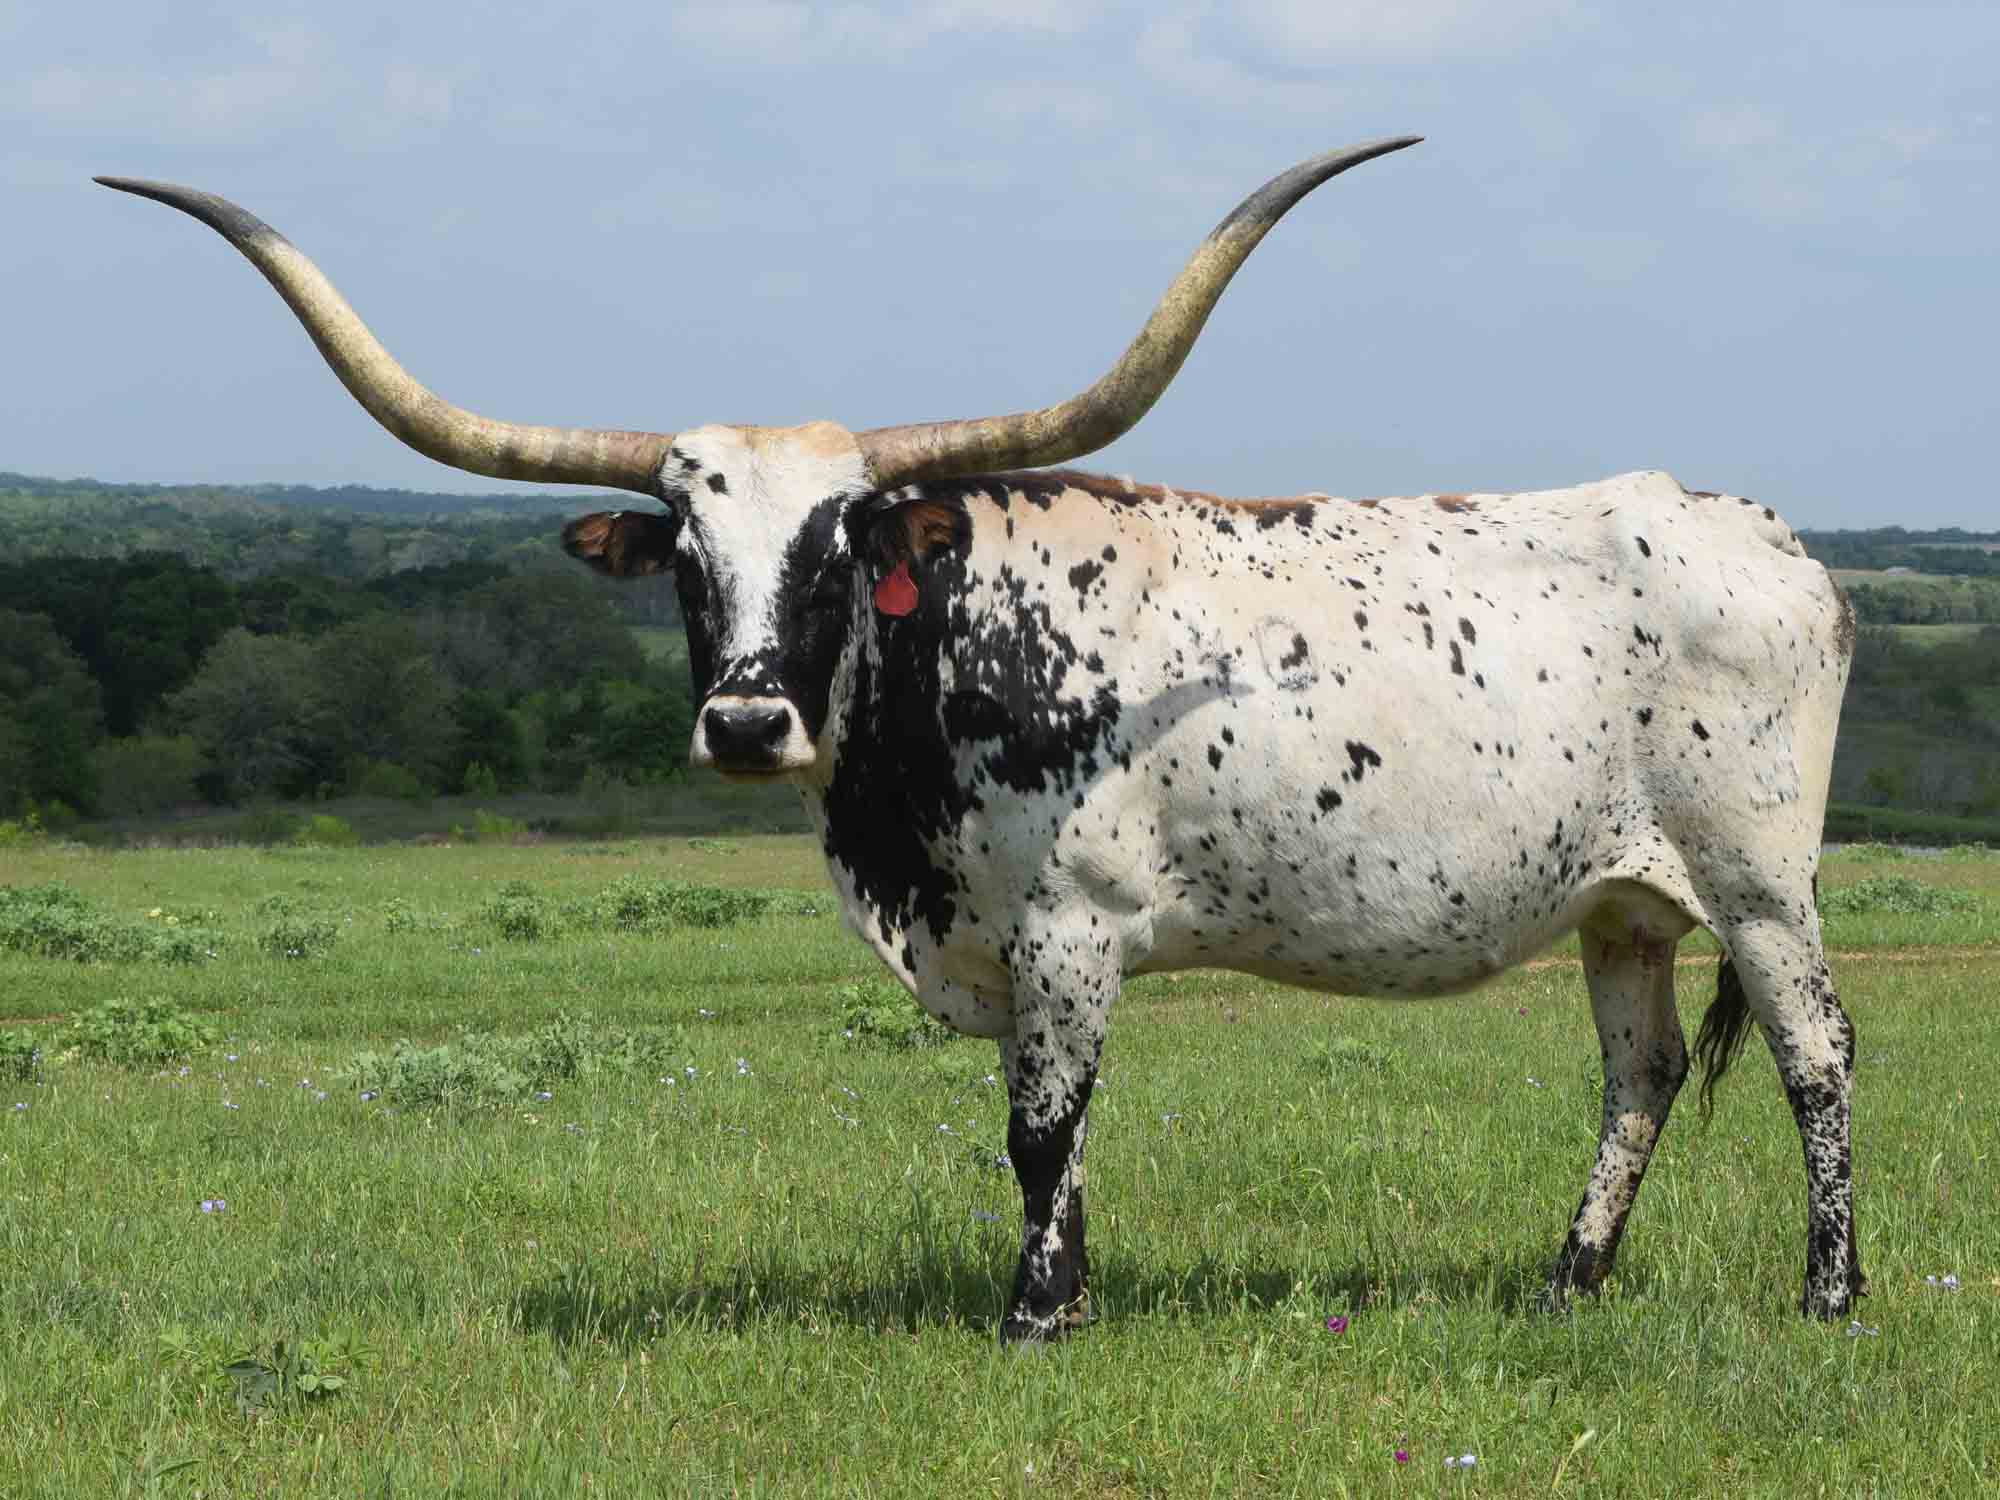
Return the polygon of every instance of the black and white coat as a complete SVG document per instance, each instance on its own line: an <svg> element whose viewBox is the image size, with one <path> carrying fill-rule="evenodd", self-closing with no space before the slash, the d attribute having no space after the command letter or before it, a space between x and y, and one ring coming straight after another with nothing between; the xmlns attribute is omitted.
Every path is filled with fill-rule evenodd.
<svg viewBox="0 0 2000 1500"><path fill-rule="evenodd" d="M1598 1156L1549 1283L1553 1299L1601 1281L1688 1061L1671 989L1675 943L1700 925L1728 955L1714 1023L1719 1060L1751 1016L1769 1040L1803 1137L1809 1186L1805 1310L1840 1318L1858 1289L1848 1146L1853 1039L1826 967L1813 893L1821 820L1854 627L1838 591L1771 510L1643 472L1542 494L1234 502L1058 470L975 477L875 493L849 434L821 423L802 429L703 428L680 434L660 476L666 514L612 513L572 524L569 549L610 572L677 572L701 705L691 759L731 774L798 781L848 920L928 1011L962 1031L999 1040L1010 1098L1009 1149L1025 1200L1021 1260L1003 1337L1044 1338L1083 1314L1087 1281L1081 1167L1088 1103L1112 1005L1127 974L1212 965L1355 994L1432 995L1466 989L1578 930L1606 1076Z"/></svg>

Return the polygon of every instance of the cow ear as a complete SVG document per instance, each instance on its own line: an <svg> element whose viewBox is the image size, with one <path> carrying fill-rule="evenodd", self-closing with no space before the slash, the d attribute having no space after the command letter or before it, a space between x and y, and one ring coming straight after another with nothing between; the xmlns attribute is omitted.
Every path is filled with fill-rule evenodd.
<svg viewBox="0 0 2000 1500"><path fill-rule="evenodd" d="M672 571L679 521L675 516L633 511L596 512L567 523L562 534L562 544L566 552L598 571L615 577L636 577Z"/></svg>
<svg viewBox="0 0 2000 1500"><path fill-rule="evenodd" d="M922 563L937 551L963 552L970 543L971 521L961 504L926 497L891 503L869 517L865 551L886 571L901 563Z"/></svg>

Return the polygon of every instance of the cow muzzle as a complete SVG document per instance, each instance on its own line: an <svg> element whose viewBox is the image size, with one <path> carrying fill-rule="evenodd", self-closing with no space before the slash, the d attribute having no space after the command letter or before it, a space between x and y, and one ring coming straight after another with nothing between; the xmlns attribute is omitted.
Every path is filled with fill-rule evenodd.
<svg viewBox="0 0 2000 1500"><path fill-rule="evenodd" d="M796 709L784 698L717 695L706 701L698 717L689 760L696 767L710 767L730 778L764 779L807 769L815 763L815 749L805 735Z"/></svg>

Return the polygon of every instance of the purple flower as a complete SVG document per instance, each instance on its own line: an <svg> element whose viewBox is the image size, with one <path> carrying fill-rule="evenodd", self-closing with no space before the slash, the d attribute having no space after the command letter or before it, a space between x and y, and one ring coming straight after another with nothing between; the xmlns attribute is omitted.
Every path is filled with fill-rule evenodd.
<svg viewBox="0 0 2000 1500"><path fill-rule="evenodd" d="M1336 1335L1345 1333L1349 1325L1349 1319L1344 1315L1329 1315L1325 1320L1325 1327L1328 1332Z"/></svg>
<svg viewBox="0 0 2000 1500"><path fill-rule="evenodd" d="M226 1210L226 1200L218 1198L200 1200L200 1212L204 1214L220 1214Z"/></svg>
<svg viewBox="0 0 2000 1500"><path fill-rule="evenodd" d="M1410 1456L1407 1450L1402 1448L1398 1448L1394 1450L1393 1456L1394 1462L1400 1465L1407 1464L1410 1460Z"/></svg>

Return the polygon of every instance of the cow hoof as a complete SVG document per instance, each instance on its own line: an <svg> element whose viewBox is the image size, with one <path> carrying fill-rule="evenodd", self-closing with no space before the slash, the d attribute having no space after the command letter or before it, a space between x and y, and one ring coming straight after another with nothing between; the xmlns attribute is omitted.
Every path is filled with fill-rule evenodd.
<svg viewBox="0 0 2000 1500"><path fill-rule="evenodd" d="M1046 1314L1038 1314L1018 1309L1009 1312L1000 1327L1000 1340L1004 1345L1033 1346L1058 1342L1096 1319L1088 1296L1080 1296Z"/></svg>

